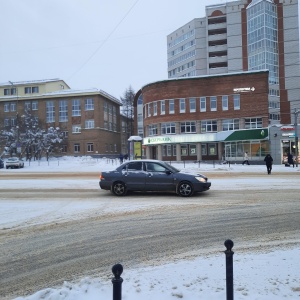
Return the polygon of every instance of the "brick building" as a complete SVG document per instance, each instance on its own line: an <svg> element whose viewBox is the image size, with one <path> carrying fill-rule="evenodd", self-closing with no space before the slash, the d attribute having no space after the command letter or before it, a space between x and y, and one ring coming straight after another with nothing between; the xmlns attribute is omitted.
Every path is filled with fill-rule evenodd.
<svg viewBox="0 0 300 300"><path fill-rule="evenodd" d="M246 151L253 160L261 160L269 149L268 130L269 123L268 100L269 85L268 81L269 71L263 70L216 75L170 79L151 83L144 86L137 93L135 97L135 127L138 131L137 123L138 117L138 102L143 108L143 137L144 157L171 161L194 160L241 160Z"/></svg>
<svg viewBox="0 0 300 300"><path fill-rule="evenodd" d="M118 156L121 151L121 123L120 110L121 102L116 98L101 90L96 89L82 90L72 90L63 80L57 79L52 79L48 80L44 80L20 82L9 82L0 85L0 129L8 129L17 125L18 119L25 111L25 109L29 109L31 114L36 117L41 121L43 128L58 127L64 132L65 140L62 146L62 152L66 155L88 155L111 156ZM0 145L2 154L4 145ZM23 152L25 146L21 145Z"/></svg>

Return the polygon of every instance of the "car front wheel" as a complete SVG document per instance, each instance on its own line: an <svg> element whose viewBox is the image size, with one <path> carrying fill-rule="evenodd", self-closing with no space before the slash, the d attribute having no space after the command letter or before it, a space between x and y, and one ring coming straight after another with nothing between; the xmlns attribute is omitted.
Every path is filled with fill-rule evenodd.
<svg viewBox="0 0 300 300"><path fill-rule="evenodd" d="M127 192L125 184L122 182L117 182L113 184L112 189L113 194L115 194L117 196L122 196L126 195L126 191Z"/></svg>
<svg viewBox="0 0 300 300"><path fill-rule="evenodd" d="M183 197L188 197L193 195L193 187L191 183L187 182L181 182L178 187L178 194Z"/></svg>

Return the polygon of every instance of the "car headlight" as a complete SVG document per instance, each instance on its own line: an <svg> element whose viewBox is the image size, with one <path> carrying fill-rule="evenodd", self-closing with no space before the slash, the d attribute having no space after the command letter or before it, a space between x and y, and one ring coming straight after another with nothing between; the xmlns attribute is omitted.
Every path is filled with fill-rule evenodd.
<svg viewBox="0 0 300 300"><path fill-rule="evenodd" d="M205 178L198 176L194 178L197 179L199 181L203 183L206 183L206 178Z"/></svg>

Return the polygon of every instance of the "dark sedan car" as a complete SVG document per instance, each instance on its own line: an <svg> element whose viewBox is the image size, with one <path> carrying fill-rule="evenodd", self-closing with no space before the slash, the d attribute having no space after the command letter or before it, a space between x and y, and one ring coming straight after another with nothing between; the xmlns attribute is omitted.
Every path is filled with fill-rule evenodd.
<svg viewBox="0 0 300 300"><path fill-rule="evenodd" d="M188 174L182 172L165 162L157 160L135 160L133 161L129 161L121 165L113 171L101 172L99 185L101 189L108 190L118 196L123 196L129 191L173 191L181 196L186 197L193 195L193 193L206 191L210 188L211 184L204 175L198 174Z"/></svg>

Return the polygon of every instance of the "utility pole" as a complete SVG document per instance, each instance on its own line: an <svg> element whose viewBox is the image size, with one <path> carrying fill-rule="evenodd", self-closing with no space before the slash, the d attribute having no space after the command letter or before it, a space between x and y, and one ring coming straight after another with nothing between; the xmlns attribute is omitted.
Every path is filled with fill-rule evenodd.
<svg viewBox="0 0 300 300"><path fill-rule="evenodd" d="M295 150L296 154L295 152L296 160L296 167L298 167L298 135L297 135L298 115L300 111L300 110L297 111L295 107L294 116L294 122L295 138Z"/></svg>

